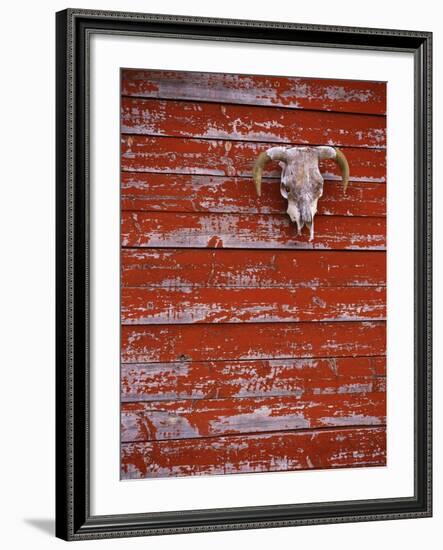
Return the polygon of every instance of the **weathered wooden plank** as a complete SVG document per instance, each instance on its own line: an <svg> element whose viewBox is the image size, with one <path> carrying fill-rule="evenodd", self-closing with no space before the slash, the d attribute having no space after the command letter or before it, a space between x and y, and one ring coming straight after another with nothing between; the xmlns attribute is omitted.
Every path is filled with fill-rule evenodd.
<svg viewBox="0 0 443 550"><path fill-rule="evenodd" d="M386 376L379 376L374 379L374 382L373 387L374 391L382 392L386 392L387 390L387 380Z"/></svg>
<svg viewBox="0 0 443 550"><path fill-rule="evenodd" d="M278 397L229 399L212 399L127 403L123 403L121 409L121 441L127 442L208 437L273 431L368 425L384 425L386 421L386 397L384 393L372 393L374 394L320 395L308 398L296 397Z"/></svg>
<svg viewBox="0 0 443 550"><path fill-rule="evenodd" d="M328 429L231 436L122 444L121 477L125 479L131 479L212 474L223 474L350 467L373 466L386 466L386 429L382 427L355 428Z"/></svg>
<svg viewBox="0 0 443 550"><path fill-rule="evenodd" d="M197 325L158 325L140 326L122 325L121 330L121 362L126 363L227 360L280 358L365 356L384 355L386 346L385 322L381 321L366 322L276 323L244 323Z"/></svg>
<svg viewBox="0 0 443 550"><path fill-rule="evenodd" d="M183 289L133 288L122 288L121 297L121 320L123 324L168 324L211 323L265 322L336 321L383 320L386 316L386 294L385 287L344 287L283 289L245 288L236 289L214 288Z"/></svg>
<svg viewBox="0 0 443 550"><path fill-rule="evenodd" d="M322 359L278 359L247 361L226 361L125 364L121 364L121 399L126 402L171 400L176 399L195 399L292 396L296 397L329 394L367 393L386 390L380 382L383 378L381 369L375 369L374 361L385 358L366 357Z"/></svg>
<svg viewBox="0 0 443 550"><path fill-rule="evenodd" d="M133 134L253 141L268 141L274 143L323 144L357 147L386 147L386 118L368 115L296 110L284 108L167 100L128 98L123 97L121 103L121 132Z"/></svg>
<svg viewBox="0 0 443 550"><path fill-rule="evenodd" d="M121 249L121 286L194 289L204 287L245 288L283 288L329 286L384 286L386 282L386 253L382 251L355 251L351 253L338 251L280 250L274 251L248 250L247 254L242 250L216 249Z"/></svg>
<svg viewBox="0 0 443 550"><path fill-rule="evenodd" d="M386 374L386 356L382 356L380 357L374 357L373 360L373 370L375 375L380 376L385 376Z"/></svg>
<svg viewBox="0 0 443 550"><path fill-rule="evenodd" d="M182 138L134 135L121 135L121 168L125 171L196 174L251 177L253 163L258 154L272 146L272 143ZM386 182L386 151L382 149L350 148L341 148L349 161L351 180L358 181ZM333 160L320 161L320 169L324 179L340 179L340 169ZM270 162L266 167L263 177L280 177L281 169L276 162Z"/></svg>
<svg viewBox="0 0 443 550"><path fill-rule="evenodd" d="M374 379L374 386L373 384L374 391L379 391L386 392L387 380L386 374L387 374L386 356L382 356L380 357L376 357L372 358L373 363L372 366L375 378Z"/></svg>
<svg viewBox="0 0 443 550"><path fill-rule="evenodd" d="M126 96L171 99L179 99L252 105L281 106L296 109L309 109L331 111L363 113L382 115L386 114L386 83L370 81L324 79L253 75L175 71L125 69L122 73L122 94Z"/></svg>
<svg viewBox="0 0 443 550"><path fill-rule="evenodd" d="M386 218L315 216L315 240L309 241L309 233L305 227L301 235L297 235L297 228L287 215L266 215L187 213L155 212L123 212L121 219L121 243L123 247L230 248L310 249L384 250L386 245Z"/></svg>
<svg viewBox="0 0 443 550"><path fill-rule="evenodd" d="M268 179L263 182L261 198L257 197L253 182L238 177L206 176L187 174L167 174L136 172L121 172L121 206L123 210L153 211L230 213L286 213L287 202L281 195L278 179ZM341 183L337 181L325 181L323 195L318 204L318 214L323 215L375 216L386 216L386 188L385 184L366 182L350 182L345 196Z"/></svg>

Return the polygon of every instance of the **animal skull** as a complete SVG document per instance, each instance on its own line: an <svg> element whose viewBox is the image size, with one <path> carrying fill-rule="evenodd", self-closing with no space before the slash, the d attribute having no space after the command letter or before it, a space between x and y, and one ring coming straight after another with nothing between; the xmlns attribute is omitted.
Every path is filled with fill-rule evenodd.
<svg viewBox="0 0 443 550"><path fill-rule="evenodd" d="M323 192L323 185L324 181L319 169L319 161L323 159L334 159L340 167L342 174L343 191L346 192L349 176L349 167L345 156L339 149L327 146L286 148L281 146L271 148L259 155L256 160L253 171L254 180L258 196L261 196L261 182L264 165L271 160L278 161L282 169L280 188L281 195L288 200L287 212L292 222L296 223L299 236L305 224L310 231L310 241L314 236L314 218L317 211L317 203Z"/></svg>

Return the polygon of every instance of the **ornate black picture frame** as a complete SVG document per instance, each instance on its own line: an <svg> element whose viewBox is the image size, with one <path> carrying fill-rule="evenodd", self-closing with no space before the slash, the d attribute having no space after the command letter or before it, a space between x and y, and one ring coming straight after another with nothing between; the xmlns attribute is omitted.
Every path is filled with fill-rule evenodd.
<svg viewBox="0 0 443 550"><path fill-rule="evenodd" d="M432 322L431 267L432 251L431 228L431 66L432 33L424 32L220 19L70 9L57 13L56 57L57 81L56 131L57 135L56 166L56 251L57 255L56 294L56 536L66 540L77 540L224 530L429 517L432 509L431 428L431 334ZM345 48L414 53L415 107L415 230L415 314L415 392L414 399L415 421L415 492L413 497L302 504L263 505L251 507L94 516L90 513L90 405L89 386L90 376L89 353L89 162L89 40L94 33L265 43L334 48Z"/></svg>

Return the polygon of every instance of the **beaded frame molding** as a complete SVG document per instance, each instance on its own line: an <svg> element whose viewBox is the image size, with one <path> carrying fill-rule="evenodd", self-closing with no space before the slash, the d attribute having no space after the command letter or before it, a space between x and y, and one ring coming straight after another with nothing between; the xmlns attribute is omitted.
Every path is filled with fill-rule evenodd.
<svg viewBox="0 0 443 550"><path fill-rule="evenodd" d="M411 31L312 25L277 22L203 18L182 16L70 9L56 13L56 197L56 301L56 536L66 540L76 540L305 525L428 517L432 514L431 411L431 332L432 324L431 263L432 259L431 240L431 72L432 33ZM413 497L303 504L265 505L251 507L94 516L90 513L89 346L89 161L89 41L94 33L113 35L168 37L338 48L348 48L412 53L414 57L415 107L415 196L414 215L415 337L414 345L415 377L414 407L415 415L415 457L414 466L415 492Z"/></svg>

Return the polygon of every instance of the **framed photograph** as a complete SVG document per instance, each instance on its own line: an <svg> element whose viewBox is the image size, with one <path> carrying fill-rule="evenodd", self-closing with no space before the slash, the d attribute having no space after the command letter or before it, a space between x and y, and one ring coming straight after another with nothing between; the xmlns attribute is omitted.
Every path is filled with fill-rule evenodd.
<svg viewBox="0 0 443 550"><path fill-rule="evenodd" d="M426 517L432 514L431 439L431 33L423 32L70 9L57 13L57 318L56 535L68 540Z"/></svg>

